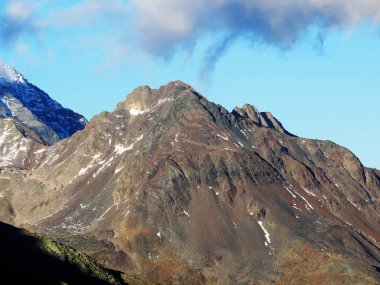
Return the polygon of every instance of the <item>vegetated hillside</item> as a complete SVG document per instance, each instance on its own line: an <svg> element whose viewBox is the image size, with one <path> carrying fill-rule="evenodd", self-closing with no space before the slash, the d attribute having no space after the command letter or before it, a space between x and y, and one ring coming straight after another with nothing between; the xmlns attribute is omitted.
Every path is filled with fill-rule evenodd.
<svg viewBox="0 0 380 285"><path fill-rule="evenodd" d="M145 86L136 89L112 112L104 112L93 118L84 130L52 146L32 146L25 157L32 157L22 170L9 166L4 168L0 176L0 202L6 206L0 217L14 224L32 228L36 231L58 239L88 254L106 267L165 284L249 284L254 283L307 284L378 284L380 280L378 269L380 262L380 180L378 171L366 167L348 150L329 141L311 140L291 135L272 114L259 112L253 105L245 105L230 112L208 100L187 84L175 81L156 90Z"/></svg>

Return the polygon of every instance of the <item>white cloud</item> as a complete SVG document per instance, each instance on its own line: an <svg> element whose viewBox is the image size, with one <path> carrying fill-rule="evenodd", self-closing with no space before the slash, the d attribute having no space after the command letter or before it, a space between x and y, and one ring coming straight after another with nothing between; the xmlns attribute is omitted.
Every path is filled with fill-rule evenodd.
<svg viewBox="0 0 380 285"><path fill-rule="evenodd" d="M16 1L9 3L7 7L6 8L6 15L7 15L12 18L20 19L24 19L23 20L28 18L33 9L32 5L28 5L28 3L24 1Z"/></svg>
<svg viewBox="0 0 380 285"><path fill-rule="evenodd" d="M320 29L333 28L345 29L354 27L367 20L371 21L377 26L380 21L380 2L376 0L285 0L281 1L275 0L210 0L206 1L176 0L157 1L153 0L132 0L131 5L134 12L142 46L153 53L160 54L171 52L177 45L192 46L199 37L203 35L222 31L237 36L243 36L252 40L263 40L268 43L286 47L290 46L295 42L307 31L310 26L314 26Z"/></svg>
<svg viewBox="0 0 380 285"><path fill-rule="evenodd" d="M380 22L380 0L237 0L128 0L82 0L72 4L64 4L50 0L15 0L9 1L5 11L0 17L0 39L4 42L15 42L21 35L35 33L36 29L60 30L63 36L67 28L88 27L88 34L82 36L92 42L91 37L99 37L100 33L94 33L94 29L100 22L102 25L102 42L119 44L111 53L116 54L134 49L155 56L170 58L180 48L190 50L202 37L219 35L218 40L208 49L205 59L206 65L212 68L220 55L240 37L253 42L258 41L284 48L289 48L306 34L312 26L322 34L332 29L350 30L367 21L372 22L376 28ZM97 47L109 50L110 44ZM44 12L39 13L40 7Z"/></svg>
<svg viewBox="0 0 380 285"><path fill-rule="evenodd" d="M0 13L0 42L7 46L10 44L15 44L19 39L22 35L29 34L36 34L39 28L33 20L32 15L33 11L38 8L38 1L33 2L25 0L16 0L14 1L8 1L5 5L4 3L5 8L3 13Z"/></svg>
<svg viewBox="0 0 380 285"><path fill-rule="evenodd" d="M53 11L48 19L50 24L58 27L77 26L86 26L91 25L95 23L100 20L105 19L111 22L115 20L121 21L120 16L124 16L126 13L127 6L125 2L121 0L83 0L85 1L80 1L76 4L68 7L54 10Z"/></svg>

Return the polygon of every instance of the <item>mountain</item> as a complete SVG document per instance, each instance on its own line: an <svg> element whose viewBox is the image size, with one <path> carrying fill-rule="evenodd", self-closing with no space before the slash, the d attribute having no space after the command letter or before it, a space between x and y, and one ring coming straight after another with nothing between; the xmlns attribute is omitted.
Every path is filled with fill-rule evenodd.
<svg viewBox="0 0 380 285"><path fill-rule="evenodd" d="M45 146L45 142L42 137L41 137L24 124L13 118L0 119L0 170L7 168L25 169L31 162L34 156L38 154L39 150Z"/></svg>
<svg viewBox="0 0 380 285"><path fill-rule="evenodd" d="M13 227L4 223L0 223L0 233L1 237L0 248L0 265L1 271L0 280L9 284L105 284L124 284L122 280L119 280L115 273L108 271L97 264L89 257L75 250L48 238L39 237L24 230Z"/></svg>
<svg viewBox="0 0 380 285"><path fill-rule="evenodd" d="M44 92L37 87L28 82L23 75L10 66L5 64L0 61L0 118L13 118L22 123L35 132L43 139L45 144L53 144L62 139L69 137L75 132L84 128L88 121L82 116L68 109L64 108L58 103L52 99Z"/></svg>
<svg viewBox="0 0 380 285"><path fill-rule="evenodd" d="M254 106L246 105L231 112L209 101L186 83L174 81L156 90L146 86L135 89L113 112L104 112L94 117L83 130L51 146L45 146L30 136L23 138L32 145L26 151L31 159L22 169L5 169L0 175L0 203L3 204L0 219L54 238L84 252L108 268L136 275L163 284L380 284L380 174L377 170L364 167L356 156L347 149L329 141L311 140L293 135L270 113L259 112Z"/></svg>

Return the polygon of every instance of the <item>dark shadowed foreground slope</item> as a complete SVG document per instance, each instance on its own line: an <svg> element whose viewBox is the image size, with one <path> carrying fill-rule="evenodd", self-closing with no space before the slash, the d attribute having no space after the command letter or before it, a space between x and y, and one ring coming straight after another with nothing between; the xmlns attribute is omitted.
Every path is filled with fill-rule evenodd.
<svg viewBox="0 0 380 285"><path fill-rule="evenodd" d="M137 275L164 284L379 284L380 246L380 180L378 171L364 167L350 151L329 141L311 140L291 135L271 113L259 113L254 106L246 105L231 112L209 101L188 85L177 81L155 90L148 87L137 88L112 112L104 112L93 118L84 130L50 147L28 138L22 170L9 163L0 176L0 203L4 205L0 214L1 219L59 239L83 251L108 268Z"/></svg>
<svg viewBox="0 0 380 285"><path fill-rule="evenodd" d="M115 274L96 264L92 259L81 253L73 249L56 242L48 238L44 238L33 235L24 230L2 223L0 223L0 265L1 269L0 278L0 283L9 282L6 284L103 284L121 284Z"/></svg>

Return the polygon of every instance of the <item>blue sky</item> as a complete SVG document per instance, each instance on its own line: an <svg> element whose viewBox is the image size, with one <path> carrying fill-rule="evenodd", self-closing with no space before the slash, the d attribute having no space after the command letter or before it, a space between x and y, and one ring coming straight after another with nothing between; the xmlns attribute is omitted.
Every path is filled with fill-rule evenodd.
<svg viewBox="0 0 380 285"><path fill-rule="evenodd" d="M6 63L13 65L31 82L38 86L63 105L83 114L88 118L104 110L110 111L134 88L141 85L156 87L176 79L189 83L211 100L230 109L248 103L256 105L261 111L271 111L290 132L304 137L332 140L352 150L366 166L380 168L380 152L378 148L380 137L380 28L380 3L375 1L307 0L286 0L277 5L275 0L212 0L208 1L168 0L164 2L151 0L125 1L120 0L64 1L41 0L2 1L0 5L0 58Z"/></svg>

